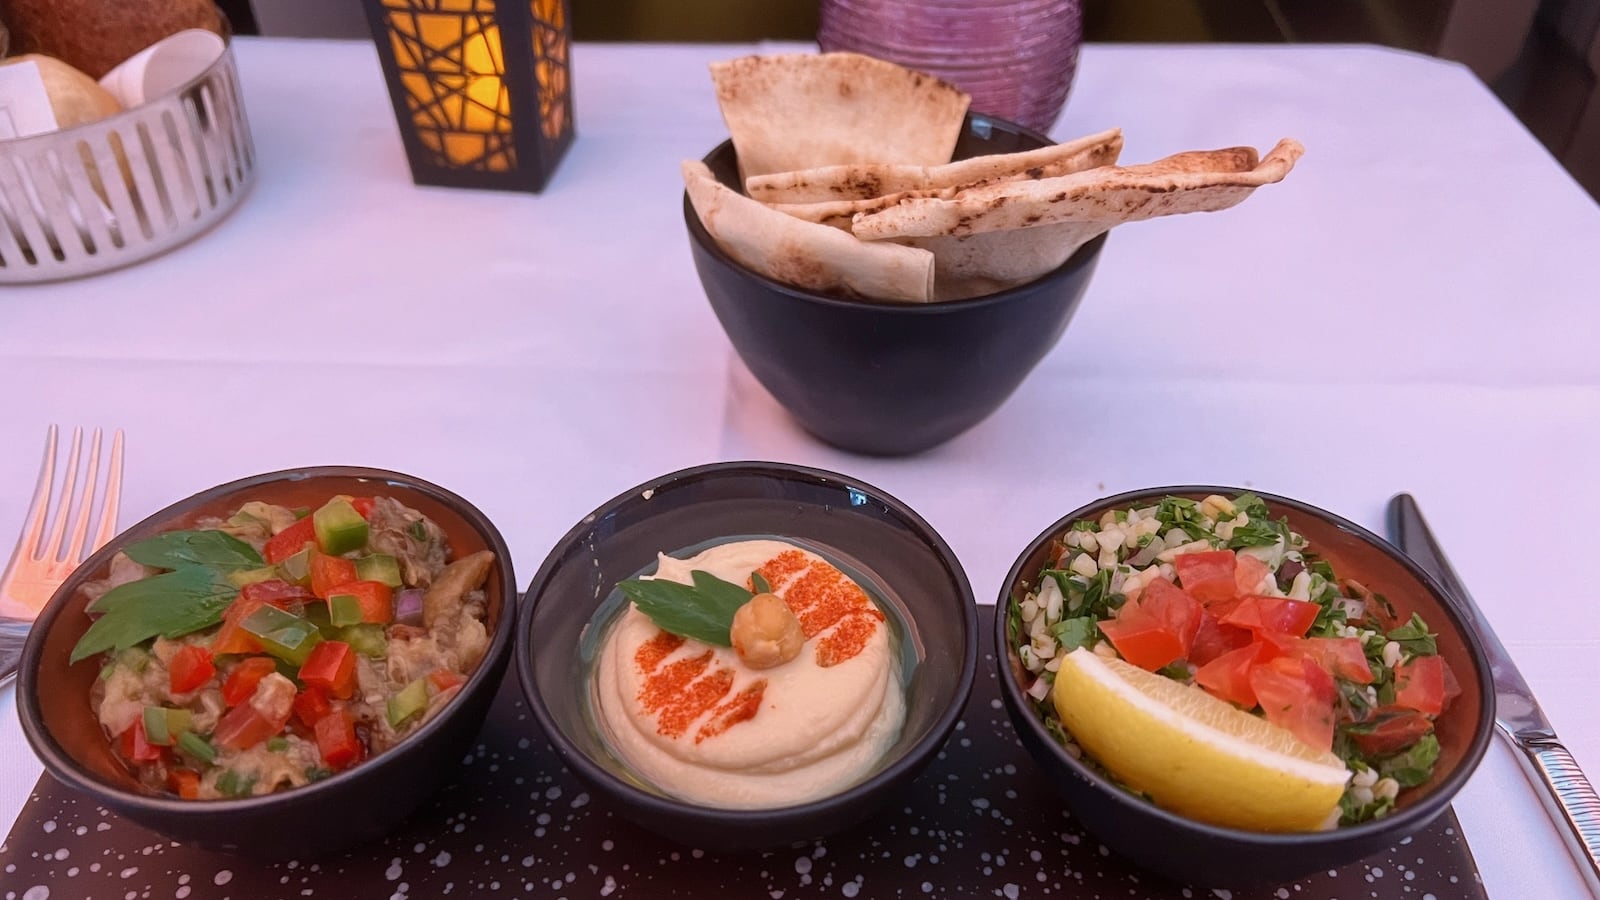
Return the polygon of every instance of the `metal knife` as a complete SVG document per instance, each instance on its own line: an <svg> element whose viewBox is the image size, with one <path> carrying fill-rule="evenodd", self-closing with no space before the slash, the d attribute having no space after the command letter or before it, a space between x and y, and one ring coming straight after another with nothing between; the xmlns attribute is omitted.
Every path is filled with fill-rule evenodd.
<svg viewBox="0 0 1600 900"><path fill-rule="evenodd" d="M1439 581L1453 605L1474 626L1488 653L1495 691L1496 730L1510 742L1527 777L1538 787L1541 801L1560 830L1593 896L1600 897L1600 796L1557 736L1512 659L1457 576L1428 527L1414 498L1402 492L1391 499L1388 509L1389 535L1398 548Z"/></svg>

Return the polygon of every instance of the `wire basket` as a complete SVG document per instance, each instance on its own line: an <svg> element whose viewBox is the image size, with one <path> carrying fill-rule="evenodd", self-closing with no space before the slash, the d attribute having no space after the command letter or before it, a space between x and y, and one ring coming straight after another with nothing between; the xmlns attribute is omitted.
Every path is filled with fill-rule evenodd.
<svg viewBox="0 0 1600 900"><path fill-rule="evenodd" d="M148 259L195 238L228 214L253 183L254 151L239 90L237 70L231 43L207 70L177 90L105 119L61 131L0 141L0 284L50 281L94 274Z"/></svg>

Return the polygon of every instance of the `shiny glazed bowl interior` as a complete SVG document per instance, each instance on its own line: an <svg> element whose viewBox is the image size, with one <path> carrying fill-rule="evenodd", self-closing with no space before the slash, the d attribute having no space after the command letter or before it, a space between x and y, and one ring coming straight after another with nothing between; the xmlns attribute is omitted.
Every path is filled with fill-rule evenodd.
<svg viewBox="0 0 1600 900"><path fill-rule="evenodd" d="M927 765L953 729L972 687L977 657L976 612L968 580L950 548L918 515L886 493L844 475L776 463L739 462L714 464L667 474L622 494L587 516L557 544L529 586L520 616L516 662L524 693L541 728L568 765L622 816L675 841L708 851L775 847L836 832L866 818ZM809 541L879 577L902 601L923 653L906 687L907 719L900 735L870 777L833 795L799 805L763 810L731 810L707 807L668 796L637 781L609 749L591 717L589 669L578 649L594 615L617 583L652 565L657 555L718 538L744 535L774 535Z"/></svg>
<svg viewBox="0 0 1600 900"><path fill-rule="evenodd" d="M377 837L400 823L437 789L471 746L509 661L515 615L515 580L508 551L500 534L481 512L458 496L436 485L394 472L356 467L322 467L262 474L214 487L167 507L121 533L77 568L42 611L24 648L17 688L19 712L25 735L51 776L134 822L180 841L261 858L315 857ZM90 624L80 586L104 576L113 555L127 545L159 533L188 527L204 516L228 514L250 499L290 506L316 506L338 493L388 496L425 514L445 531L454 558L488 548L497 555L485 587L490 643L485 656L455 699L442 712L396 746L324 780L273 794L235 799L195 801L146 792L118 761L91 707L88 693L101 668L96 659L68 665L70 651Z"/></svg>
<svg viewBox="0 0 1600 900"><path fill-rule="evenodd" d="M977 298L923 304L861 301L794 287L759 275L728 256L706 232L686 194L682 205L696 269L712 307L733 346L751 372L802 427L823 441L844 449L874 455L910 454L937 446L975 426L997 410L1060 339L1087 288L1106 238L1105 234L1083 246L1059 268L1030 283ZM1051 143L1048 137L1003 120L969 113L954 153L954 159L1034 149ZM703 158L720 182L739 190L737 156L730 140Z"/></svg>
<svg viewBox="0 0 1600 900"><path fill-rule="evenodd" d="M1120 787L1072 755L1049 735L1025 690L1024 671L1006 635L1009 600L1023 597L1051 554L1051 543L1079 519L1097 519L1104 511L1153 504L1169 494L1199 499L1211 494L1233 497L1246 489L1211 486L1186 486L1138 490L1097 501L1063 517L1032 542L1015 563L1002 587L996 608L996 651L1001 694L1021 740L1080 822L1116 851L1149 869L1178 880L1203 885L1288 880L1311 872L1337 867L1388 849L1441 814L1483 758L1493 726L1492 681L1482 644L1445 597L1438 583L1381 538L1345 519L1297 501L1252 490L1266 501L1275 519L1287 516L1290 527L1308 540L1310 550L1328 561L1340 578L1352 578L1391 601L1400 622L1419 612L1437 636L1438 651L1459 679L1462 692L1435 724L1442 752L1429 782L1403 792L1395 810L1383 819L1322 832L1287 834L1258 833L1211 825L1168 812Z"/></svg>

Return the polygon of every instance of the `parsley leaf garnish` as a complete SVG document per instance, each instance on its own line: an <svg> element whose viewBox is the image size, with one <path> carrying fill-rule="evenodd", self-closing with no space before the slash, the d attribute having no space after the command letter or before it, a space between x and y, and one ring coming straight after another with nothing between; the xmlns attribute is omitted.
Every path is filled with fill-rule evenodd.
<svg viewBox="0 0 1600 900"><path fill-rule="evenodd" d="M686 585L663 579L634 579L620 582L617 588L659 627L670 633L716 646L731 647L730 631L734 613L754 596L749 590L701 570L691 571L694 585Z"/></svg>
<svg viewBox="0 0 1600 900"><path fill-rule="evenodd" d="M213 530L197 531L189 530L163 533L128 546L122 551L132 560L147 566L164 569L178 569L190 566L209 566L226 569L247 569L263 566L262 557L249 544L221 531Z"/></svg>

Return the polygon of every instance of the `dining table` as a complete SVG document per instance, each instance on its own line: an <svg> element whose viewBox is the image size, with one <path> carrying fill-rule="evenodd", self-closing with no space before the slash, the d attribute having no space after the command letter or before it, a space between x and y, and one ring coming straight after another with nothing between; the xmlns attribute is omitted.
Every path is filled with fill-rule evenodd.
<svg viewBox="0 0 1600 900"><path fill-rule="evenodd" d="M1600 776L1600 706L1593 701L1600 650L1600 476L1600 278L1600 207L1467 67L1413 53L1359 45L1086 45L1054 139L1123 128L1125 163L1191 150L1300 140L1307 151L1289 176L1221 214L1173 216L1114 229L1080 308L1057 345L996 413L946 444L908 457L868 457L827 446L800 429L745 368L714 317L690 259L679 161L700 158L728 136L706 67L745 54L815 49L798 44L576 44L571 53L577 139L541 194L414 186L371 42L240 37L233 41L258 168L248 197L212 230L161 257L92 278L0 288L0 542L28 511L48 425L122 428L126 434L122 527L204 488L255 473L334 463L399 470L443 485L481 508L505 536L519 584L526 585L560 536L613 495L672 470L723 460L773 460L841 472L890 492L921 514L954 548L980 604L993 604L1018 553L1061 516L1098 498L1141 487L1211 483L1292 496L1381 532L1388 498L1409 491L1580 765ZM1581 897L1586 886L1510 747L1496 740L1453 804L1484 890L1493 898ZM41 776L7 687L0 690L0 833L23 814ZM70 883L42 895L0 873L0 896L77 897Z"/></svg>

